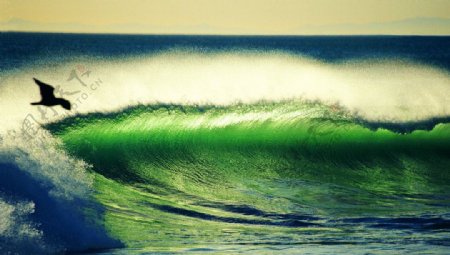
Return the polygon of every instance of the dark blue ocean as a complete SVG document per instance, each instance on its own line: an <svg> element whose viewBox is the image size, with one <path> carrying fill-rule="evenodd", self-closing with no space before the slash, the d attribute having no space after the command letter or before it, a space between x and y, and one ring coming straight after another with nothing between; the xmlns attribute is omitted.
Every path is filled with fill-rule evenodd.
<svg viewBox="0 0 450 255"><path fill-rule="evenodd" d="M104 58L155 53L177 48L191 49L202 52L224 52L232 50L281 51L302 55L325 61L336 62L352 59L369 58L377 59L390 58L396 58L416 61L447 69L450 69L450 36L444 36L200 36L178 35L133 35L95 34L65 34L43 33L13 33L1 32L0 37L0 48L2 57L0 64L1 70L17 68L43 58L50 58L58 60L64 60L79 56L89 56Z"/></svg>

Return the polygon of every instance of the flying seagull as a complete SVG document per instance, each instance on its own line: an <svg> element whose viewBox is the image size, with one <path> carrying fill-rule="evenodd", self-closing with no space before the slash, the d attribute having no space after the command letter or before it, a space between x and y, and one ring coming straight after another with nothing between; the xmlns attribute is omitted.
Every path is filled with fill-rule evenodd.
<svg viewBox="0 0 450 255"><path fill-rule="evenodd" d="M54 87L48 84L44 83L39 80L35 78L33 78L35 82L39 87L40 88L41 100L40 102L34 102L30 104L33 105L40 105L51 106L60 105L64 108L68 110L72 109L71 108L71 105L69 101L65 99L55 97L54 92Z"/></svg>

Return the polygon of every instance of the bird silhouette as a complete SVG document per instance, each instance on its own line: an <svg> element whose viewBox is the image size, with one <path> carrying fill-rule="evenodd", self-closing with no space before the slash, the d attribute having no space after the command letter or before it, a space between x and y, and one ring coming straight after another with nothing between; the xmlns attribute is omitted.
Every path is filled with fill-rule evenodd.
<svg viewBox="0 0 450 255"><path fill-rule="evenodd" d="M48 84L44 83L39 80L35 78L33 78L36 84L39 86L40 90L41 97L41 101L37 102L32 102L31 105L38 105L51 106L60 105L64 108L68 110L72 109L71 108L71 105L69 101L63 98L59 98L55 97L54 92L54 87Z"/></svg>

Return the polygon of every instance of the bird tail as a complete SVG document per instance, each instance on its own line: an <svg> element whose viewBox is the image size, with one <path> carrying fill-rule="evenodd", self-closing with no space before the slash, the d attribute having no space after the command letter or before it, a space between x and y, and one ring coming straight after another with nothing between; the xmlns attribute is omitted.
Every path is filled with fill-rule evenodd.
<svg viewBox="0 0 450 255"><path fill-rule="evenodd" d="M39 102L33 102L29 104L33 105L39 105L41 103Z"/></svg>

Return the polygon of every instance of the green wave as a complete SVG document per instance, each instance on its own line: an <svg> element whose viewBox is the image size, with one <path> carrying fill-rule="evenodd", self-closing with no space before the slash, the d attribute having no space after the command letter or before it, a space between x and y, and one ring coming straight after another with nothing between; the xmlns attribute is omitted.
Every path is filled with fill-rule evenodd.
<svg viewBox="0 0 450 255"><path fill-rule="evenodd" d="M99 194L98 199L110 209L107 219L111 232L131 243L143 241L141 223L173 237L178 228L186 228L192 236L196 225L210 233L222 228L252 228L256 226L305 227L319 226L316 221L287 221L287 215L350 217L356 215L390 216L441 211L435 204L448 203L450 180L450 124L438 124L431 130L417 130L404 134L381 128L374 130L367 127L357 118L341 108L313 102L285 101L276 103L262 102L251 105L239 104L225 107L164 105L140 106L109 114L93 114L71 118L46 127L62 139L66 150L92 164ZM161 245L174 244L166 239L161 239ZM133 229L122 225L125 220ZM146 233L153 238L157 238L157 234ZM157 221L160 216L166 220Z"/></svg>

